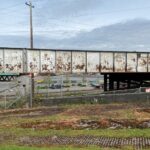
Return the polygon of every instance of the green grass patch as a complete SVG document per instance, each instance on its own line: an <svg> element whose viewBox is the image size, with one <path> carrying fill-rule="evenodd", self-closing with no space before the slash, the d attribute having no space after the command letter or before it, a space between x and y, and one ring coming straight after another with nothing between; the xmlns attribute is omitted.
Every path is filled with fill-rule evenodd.
<svg viewBox="0 0 150 150"><path fill-rule="evenodd" d="M118 129L114 130L110 129L106 129L88 130L70 130L72 129L56 130L52 129L44 130L28 129L18 128L0 128L0 134L3 135L7 134L8 135L12 135L20 137L23 136L39 136L37 137L46 136L55 136L53 135L62 136L75 136L86 135L97 136L114 137L120 137L124 138L129 137L150 137L150 129Z"/></svg>
<svg viewBox="0 0 150 150"><path fill-rule="evenodd" d="M133 147L124 147L120 149L118 148L101 148L97 146L92 146L82 147L66 146L59 146L43 147L29 147L25 146L9 145L0 145L0 150L134 150ZM147 149L142 149L145 150Z"/></svg>

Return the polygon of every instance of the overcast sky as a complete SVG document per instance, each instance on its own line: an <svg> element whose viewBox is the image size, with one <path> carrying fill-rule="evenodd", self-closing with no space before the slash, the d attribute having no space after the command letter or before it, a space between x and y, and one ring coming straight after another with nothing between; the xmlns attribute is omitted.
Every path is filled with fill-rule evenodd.
<svg viewBox="0 0 150 150"><path fill-rule="evenodd" d="M34 48L54 48L58 49L62 48L71 49L85 49L108 50L150 50L150 0L32 0L34 6L33 13L34 42ZM0 9L0 47L29 47L29 8L25 4L26 1L22 0L6 0L1 2Z"/></svg>

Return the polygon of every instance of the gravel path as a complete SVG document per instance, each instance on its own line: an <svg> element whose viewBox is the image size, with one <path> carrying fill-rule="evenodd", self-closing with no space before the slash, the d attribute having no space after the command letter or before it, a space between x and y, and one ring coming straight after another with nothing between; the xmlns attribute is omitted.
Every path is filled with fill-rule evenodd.
<svg viewBox="0 0 150 150"><path fill-rule="evenodd" d="M124 146L132 146L136 149L138 150L144 148L150 148L150 138L139 137L131 138L123 138L107 137L103 137L85 136L70 137L62 136L53 136L51 137L23 137L19 139L19 143L27 145L40 145L38 146L47 145L78 145L82 146L95 145L103 147L115 147L120 148Z"/></svg>

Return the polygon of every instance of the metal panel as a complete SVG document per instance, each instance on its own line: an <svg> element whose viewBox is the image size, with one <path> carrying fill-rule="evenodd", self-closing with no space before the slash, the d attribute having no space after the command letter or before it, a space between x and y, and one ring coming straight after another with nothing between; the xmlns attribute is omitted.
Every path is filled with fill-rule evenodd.
<svg viewBox="0 0 150 150"><path fill-rule="evenodd" d="M27 61L28 65L28 72L32 72L35 73L40 72L39 61L39 51L33 51L29 50L27 51L28 63Z"/></svg>
<svg viewBox="0 0 150 150"><path fill-rule="evenodd" d="M100 61L99 63L100 57L99 58L100 54L101 53L91 52L87 52L87 72L93 72L93 73L95 72L99 72L100 66Z"/></svg>
<svg viewBox="0 0 150 150"><path fill-rule="evenodd" d="M23 54L23 72L26 73L27 71L27 64L28 66L27 61L27 49L23 49L22 54L23 52L22 56Z"/></svg>
<svg viewBox="0 0 150 150"><path fill-rule="evenodd" d="M4 66L5 68L5 72L15 72L19 73L23 72L23 63L22 50L17 50L13 49L15 50L6 50L4 51L5 55L5 62Z"/></svg>
<svg viewBox="0 0 150 150"><path fill-rule="evenodd" d="M71 52L69 51L62 51L64 52L60 51L57 51L56 54L56 65L57 71L56 72L61 73L65 72L63 73L71 72Z"/></svg>
<svg viewBox="0 0 150 150"><path fill-rule="evenodd" d="M78 73L82 72L85 72L86 66L86 52L72 52L72 72L76 73L80 72Z"/></svg>
<svg viewBox="0 0 150 150"><path fill-rule="evenodd" d="M147 72L147 54L145 53L139 53L137 54L138 60L138 64L137 71L140 72Z"/></svg>
<svg viewBox="0 0 150 150"><path fill-rule="evenodd" d="M101 52L101 72L113 72L113 53L109 52Z"/></svg>
<svg viewBox="0 0 150 150"><path fill-rule="evenodd" d="M49 72L52 73L50 72L54 73L55 71L55 51L41 51L41 72Z"/></svg>
<svg viewBox="0 0 150 150"><path fill-rule="evenodd" d="M137 68L137 53L127 53L127 72L136 72Z"/></svg>
<svg viewBox="0 0 150 150"><path fill-rule="evenodd" d="M114 68L115 72L125 72L126 62L126 53L114 53Z"/></svg>
<svg viewBox="0 0 150 150"><path fill-rule="evenodd" d="M3 72L4 70L4 65L3 54L3 50L0 50L0 72Z"/></svg>

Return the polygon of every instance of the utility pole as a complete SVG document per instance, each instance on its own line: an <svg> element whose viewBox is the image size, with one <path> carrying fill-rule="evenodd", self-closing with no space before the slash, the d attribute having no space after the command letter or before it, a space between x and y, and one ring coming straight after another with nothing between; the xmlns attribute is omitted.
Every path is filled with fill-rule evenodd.
<svg viewBox="0 0 150 150"><path fill-rule="evenodd" d="M32 8L34 8L34 6L33 6L31 1L30 0L28 4L27 2L25 3L28 7L29 5L30 11L30 48L33 49L33 31L32 18Z"/></svg>
<svg viewBox="0 0 150 150"><path fill-rule="evenodd" d="M29 6L30 12L30 48L33 49L33 32L32 17L32 8L34 8L34 6L33 6L31 1L30 0L28 4L28 2L24 3L28 6ZM32 106L32 100L34 96L34 74L33 73L29 74L32 76L30 76L31 80L31 86L30 97L30 101L29 104L31 108Z"/></svg>

